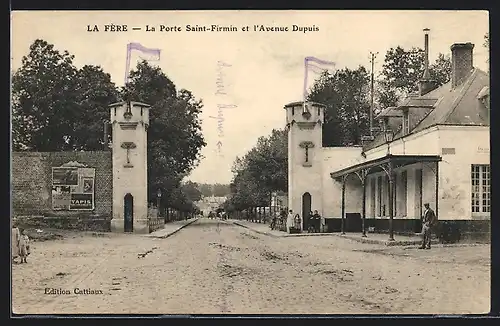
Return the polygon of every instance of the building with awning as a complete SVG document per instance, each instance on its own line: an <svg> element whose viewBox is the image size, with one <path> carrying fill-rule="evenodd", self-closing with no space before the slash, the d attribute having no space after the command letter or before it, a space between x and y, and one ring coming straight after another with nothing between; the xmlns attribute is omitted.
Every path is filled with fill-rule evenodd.
<svg viewBox="0 0 500 326"><path fill-rule="evenodd" d="M289 135L289 207L303 216L310 210L320 211L327 229L332 232L387 232L390 240L394 239L394 233L418 233L421 229L421 219L424 204L428 203L435 212L440 223L453 224L463 235L472 234L489 235L491 202L489 103L489 74L473 66L473 43L456 43L451 46L452 62L451 81L439 87L430 77L428 63L428 37L426 33L426 65L424 74L419 83L419 92L408 96L400 105L383 109L375 118L379 125L370 136L365 136L361 146L337 147L322 147L321 127L324 119L324 106L317 103L292 103L286 106Z"/></svg>

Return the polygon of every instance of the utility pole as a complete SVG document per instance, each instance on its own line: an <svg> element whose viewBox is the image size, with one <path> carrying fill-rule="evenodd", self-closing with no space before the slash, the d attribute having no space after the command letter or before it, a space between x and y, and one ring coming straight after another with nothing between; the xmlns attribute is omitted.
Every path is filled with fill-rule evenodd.
<svg viewBox="0 0 500 326"><path fill-rule="evenodd" d="M369 124L370 136L373 137L373 121L374 101L374 65L375 59L378 53L379 52L374 53L370 52L371 68L371 99L369 119Z"/></svg>

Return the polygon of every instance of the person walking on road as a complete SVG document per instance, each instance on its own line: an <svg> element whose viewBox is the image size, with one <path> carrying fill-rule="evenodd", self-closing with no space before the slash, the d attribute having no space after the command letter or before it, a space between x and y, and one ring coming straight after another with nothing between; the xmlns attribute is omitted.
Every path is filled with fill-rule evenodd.
<svg viewBox="0 0 500 326"><path fill-rule="evenodd" d="M422 245L418 248L421 249L431 249L431 227L433 227L436 221L436 216L434 212L430 207L429 203L425 203L424 206L425 208L422 219L422 238L423 236Z"/></svg>

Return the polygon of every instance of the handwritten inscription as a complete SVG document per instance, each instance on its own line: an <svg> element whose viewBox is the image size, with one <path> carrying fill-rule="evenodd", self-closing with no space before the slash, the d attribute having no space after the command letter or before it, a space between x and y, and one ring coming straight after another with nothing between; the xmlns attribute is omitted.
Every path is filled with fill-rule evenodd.
<svg viewBox="0 0 500 326"><path fill-rule="evenodd" d="M217 126L218 140L216 144L218 154L220 155L222 151L222 140L224 136L224 128L223 124L225 119L224 118L224 109L236 108L238 106L234 104L222 104L218 103L217 106L217 116L210 116L210 118L217 120ZM229 64L222 61L218 61L217 64L216 90L215 95L224 97L228 95L227 92L225 80L225 70L233 66Z"/></svg>

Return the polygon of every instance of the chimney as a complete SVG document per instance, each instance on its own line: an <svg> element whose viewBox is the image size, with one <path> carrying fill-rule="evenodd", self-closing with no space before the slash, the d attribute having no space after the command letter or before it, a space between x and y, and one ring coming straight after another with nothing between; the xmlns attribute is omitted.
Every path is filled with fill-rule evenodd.
<svg viewBox="0 0 500 326"><path fill-rule="evenodd" d="M431 79L429 68L429 33L430 29L426 28L422 31L424 31L424 47L425 51L424 66L424 72L422 77L419 81L418 85L419 91L420 96L424 95L435 89L436 85L435 81Z"/></svg>
<svg viewBox="0 0 500 326"><path fill-rule="evenodd" d="M456 43L451 46L452 55L451 66L451 76L452 88L455 88L461 85L469 76L473 68L473 52L474 44L470 43Z"/></svg>

